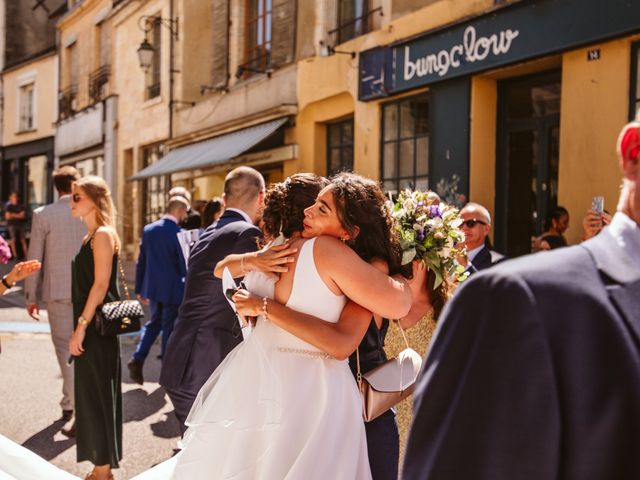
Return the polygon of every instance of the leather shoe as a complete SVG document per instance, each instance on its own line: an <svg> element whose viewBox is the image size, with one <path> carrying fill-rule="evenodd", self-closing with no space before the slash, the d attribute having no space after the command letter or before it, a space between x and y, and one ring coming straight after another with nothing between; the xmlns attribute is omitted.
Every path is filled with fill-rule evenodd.
<svg viewBox="0 0 640 480"><path fill-rule="evenodd" d="M75 420L71 421L73 422L69 422L60 430L62 434L68 437L72 438L76 436L76 427Z"/></svg>
<svg viewBox="0 0 640 480"><path fill-rule="evenodd" d="M60 419L61 421L68 422L73 416L73 410L62 409L62 415Z"/></svg>
<svg viewBox="0 0 640 480"><path fill-rule="evenodd" d="M143 364L138 360L134 358L128 362L128 366L130 378L133 382L143 385L144 382L142 370Z"/></svg>

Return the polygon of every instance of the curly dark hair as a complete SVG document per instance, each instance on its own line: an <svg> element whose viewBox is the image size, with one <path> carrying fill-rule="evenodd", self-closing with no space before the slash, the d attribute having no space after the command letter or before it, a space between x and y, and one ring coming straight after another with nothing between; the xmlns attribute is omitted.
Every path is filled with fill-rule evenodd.
<svg viewBox="0 0 640 480"><path fill-rule="evenodd" d="M265 196L263 215L263 229L265 234L271 237L276 237L282 232L285 237L289 237L295 232L303 231L304 210L313 205L320 190L330 183L327 179L311 173L298 173L288 177L285 181L272 185L268 190Z"/></svg>
<svg viewBox="0 0 640 480"><path fill-rule="evenodd" d="M385 205L387 200L379 184L371 180L352 173L339 173L330 179L334 199L338 217L342 225L352 238L347 242L362 259L369 261L378 258L387 262L390 276L399 272L406 278L412 278L412 264L401 266L401 251L399 243L399 239L393 230L393 221ZM426 286L435 319L437 320L446 302L453 293L455 286L448 278L444 278L442 283L437 289L433 289L436 277L434 272L429 270L427 274Z"/></svg>
<svg viewBox="0 0 640 480"><path fill-rule="evenodd" d="M363 260L370 261L377 258L385 261L388 265L390 274L401 272L401 255L398 238L393 234L393 225L391 217L385 206L386 198L378 183L356 174L343 172L336 175L330 179L331 189L336 206L337 215L343 227L350 234L351 239L346 242Z"/></svg>

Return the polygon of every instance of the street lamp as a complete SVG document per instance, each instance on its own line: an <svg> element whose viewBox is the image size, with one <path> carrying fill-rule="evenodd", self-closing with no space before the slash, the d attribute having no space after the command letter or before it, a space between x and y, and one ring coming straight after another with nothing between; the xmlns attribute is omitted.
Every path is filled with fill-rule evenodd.
<svg viewBox="0 0 640 480"><path fill-rule="evenodd" d="M157 16L151 16L143 15L138 20L138 26L145 33L145 37L137 50L140 67L147 73L153 62L154 46L149 43L147 39L147 33L157 24L162 25L168 28L174 40L178 40L178 19L164 18Z"/></svg>
<svg viewBox="0 0 640 480"><path fill-rule="evenodd" d="M140 66L143 70L143 71L147 72L151 66L153 61L154 49L145 37L137 50L139 61Z"/></svg>

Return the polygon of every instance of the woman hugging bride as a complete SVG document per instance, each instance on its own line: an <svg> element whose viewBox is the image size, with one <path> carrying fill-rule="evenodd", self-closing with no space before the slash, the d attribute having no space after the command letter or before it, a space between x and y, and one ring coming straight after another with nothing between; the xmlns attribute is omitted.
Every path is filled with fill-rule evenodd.
<svg viewBox="0 0 640 480"><path fill-rule="evenodd" d="M278 281L256 272L249 272L245 279L252 292L240 291L233 297L240 314L258 317L253 333L227 357L202 388L187 420L182 450L173 458L138 476L136 480L167 479L323 479L350 480L371 478L360 397L347 360L362 338L374 313L387 318L401 318L410 311L412 300L408 284L400 275L388 276L400 270L400 252L382 191L375 182L353 174L339 174L329 182L312 174L297 174L271 189L265 201L265 233L274 239L281 232L287 239L287 245L272 250L289 268L276 267L281 273ZM216 275L226 266L237 276L261 261L255 256L231 256L217 266Z"/></svg>

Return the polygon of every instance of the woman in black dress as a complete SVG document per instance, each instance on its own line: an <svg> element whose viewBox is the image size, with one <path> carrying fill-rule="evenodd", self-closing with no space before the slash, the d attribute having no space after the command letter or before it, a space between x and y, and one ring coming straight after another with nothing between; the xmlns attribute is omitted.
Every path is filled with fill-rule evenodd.
<svg viewBox="0 0 640 480"><path fill-rule="evenodd" d="M70 341L70 352L75 358L75 394L76 416L77 461L91 461L95 466L84 480L105 480L114 479L110 469L119 467L119 462L122 458L122 407L119 342L117 337L103 337L98 334L94 323L96 309L100 304L120 299L117 282L119 239L113 226L115 211L109 190L104 180L98 177L88 176L73 184L71 209L74 216L82 218L89 229L82 246L72 263L72 294L75 330Z"/></svg>

